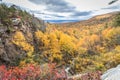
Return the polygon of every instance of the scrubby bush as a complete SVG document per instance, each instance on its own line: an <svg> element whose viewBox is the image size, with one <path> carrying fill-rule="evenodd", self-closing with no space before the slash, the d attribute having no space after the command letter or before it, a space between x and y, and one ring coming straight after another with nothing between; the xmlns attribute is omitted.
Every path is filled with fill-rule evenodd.
<svg viewBox="0 0 120 80"><path fill-rule="evenodd" d="M37 65L33 64L27 64L23 66L15 67L7 67L3 65L0 66L0 80L56 80L60 79L58 80L66 79L66 74L64 70L62 69L57 69L55 64L51 64L53 63L42 66Z"/></svg>
<svg viewBox="0 0 120 80"><path fill-rule="evenodd" d="M113 24L113 26L118 27L116 26L120 26L120 13L118 14L117 14Z"/></svg>

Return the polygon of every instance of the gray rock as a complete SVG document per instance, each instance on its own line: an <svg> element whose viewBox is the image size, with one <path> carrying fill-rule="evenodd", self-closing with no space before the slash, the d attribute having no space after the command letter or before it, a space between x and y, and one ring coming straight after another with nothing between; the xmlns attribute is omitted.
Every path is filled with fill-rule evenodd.
<svg viewBox="0 0 120 80"><path fill-rule="evenodd" d="M119 64L116 68L112 68L108 70L101 76L101 80L120 80L120 66Z"/></svg>

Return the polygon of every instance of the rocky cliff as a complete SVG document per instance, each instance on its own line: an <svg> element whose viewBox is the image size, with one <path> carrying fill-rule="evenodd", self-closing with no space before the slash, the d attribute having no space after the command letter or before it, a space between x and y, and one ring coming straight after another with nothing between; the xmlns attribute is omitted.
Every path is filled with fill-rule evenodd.
<svg viewBox="0 0 120 80"><path fill-rule="evenodd" d="M22 11L22 10L16 8L15 5L10 6L12 7L7 7L6 5L2 4L0 6L0 64L5 64L7 65L12 64L12 65L16 64L16 61L18 61L23 58L27 56L27 53L31 53L33 52L37 53L37 49L38 49L36 40L34 35L35 31L40 30L44 32L45 32L46 27L44 23L45 22L36 18L32 15L28 14L26 11Z"/></svg>

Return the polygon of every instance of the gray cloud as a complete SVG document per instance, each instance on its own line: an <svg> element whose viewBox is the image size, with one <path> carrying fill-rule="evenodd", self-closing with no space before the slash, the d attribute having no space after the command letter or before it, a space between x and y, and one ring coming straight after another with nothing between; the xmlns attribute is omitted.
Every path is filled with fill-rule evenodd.
<svg viewBox="0 0 120 80"><path fill-rule="evenodd" d="M45 14L41 12L42 11L36 10L30 10L31 13L41 14Z"/></svg>
<svg viewBox="0 0 120 80"><path fill-rule="evenodd" d="M68 3L63 0L57 1L59 0L28 0L34 3L40 5L38 4L49 5L66 5Z"/></svg>
<svg viewBox="0 0 120 80"><path fill-rule="evenodd" d="M66 16L62 16L57 14L50 14L41 12L38 10L31 10L30 12L34 14L40 14L48 16L55 17L64 18Z"/></svg>
<svg viewBox="0 0 120 80"><path fill-rule="evenodd" d="M41 5L45 5L46 7L47 12L48 11L57 12L71 12L75 11L75 7L66 2L67 1L61 0L28 0L38 5L41 4Z"/></svg>
<svg viewBox="0 0 120 80"><path fill-rule="evenodd" d="M71 13L72 14L68 16L72 18L73 18L77 17L76 18L80 16L88 16L93 13L91 12L93 11L87 11L81 12L76 10L76 7L75 7L71 5L67 2L64 0L28 0L38 5L42 5L46 6L46 9L44 10L52 12L56 12L56 13L56 14L43 13L39 11L33 11L34 13L40 15L38 14L43 14L41 15L48 17L46 18L50 18L57 17L58 19L62 18L60 19L66 18L66 16L58 15L57 13L64 13L63 12L67 13Z"/></svg>
<svg viewBox="0 0 120 80"><path fill-rule="evenodd" d="M73 17L77 16L75 17L80 16L87 16L91 14L93 12L91 11L87 11L81 12L77 11L75 12L70 16L75 16Z"/></svg>
<svg viewBox="0 0 120 80"><path fill-rule="evenodd" d="M118 5L114 5L116 6L111 6L104 8L101 9L113 9L111 10L116 9L120 9L120 6Z"/></svg>
<svg viewBox="0 0 120 80"><path fill-rule="evenodd" d="M67 4L65 5L48 5L47 10L46 8L47 11L60 12L71 12L75 11L75 7L73 6L71 6Z"/></svg>
<svg viewBox="0 0 120 80"><path fill-rule="evenodd" d="M55 14L49 14L50 16L57 17L64 18L66 16L63 16Z"/></svg>

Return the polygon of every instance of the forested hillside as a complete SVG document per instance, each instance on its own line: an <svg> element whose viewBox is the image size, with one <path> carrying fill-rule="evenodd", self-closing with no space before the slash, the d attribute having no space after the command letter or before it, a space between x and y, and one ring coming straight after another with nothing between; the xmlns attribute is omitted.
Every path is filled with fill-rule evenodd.
<svg viewBox="0 0 120 80"><path fill-rule="evenodd" d="M50 32L54 33L59 31L64 33L66 35L72 38L68 40L73 40L69 42L68 43L67 38L66 40L67 37L64 38L64 41L67 41L67 43L73 45L70 42L73 42L74 46L75 46L75 50L74 50L77 56L73 58L72 62L77 73L78 72L84 71L97 70L103 70L103 71L107 69L115 66L119 64L119 44L120 46L119 41L120 36L119 32L120 28L119 29L120 24L119 22L120 20L119 15L120 17L120 13L118 12L113 12L115 13L110 13L103 15L97 16L85 21L73 23L56 24L48 24L49 27L48 32ZM68 46L70 47L72 46ZM71 48L70 50L72 50Z"/></svg>
<svg viewBox="0 0 120 80"><path fill-rule="evenodd" d="M58 80L58 79L62 80L63 78L67 80L65 70L69 68L67 75L73 75L81 73L85 73L99 71L103 72L110 68L117 66L120 62L120 12L115 12L103 15L101 15L97 16L85 21L78 22L72 23L56 24L46 23L42 20L40 20L32 15L25 11L23 11L14 5L10 6L12 7L7 7L6 5L2 4L0 6L0 66L0 73L0 77L2 80L6 80L10 75L14 75L14 76L10 78L10 80L14 80L18 79L23 80L46 80L44 79L51 80ZM11 74L9 75L5 75L7 74Z"/></svg>

